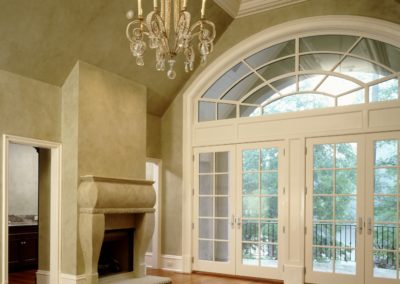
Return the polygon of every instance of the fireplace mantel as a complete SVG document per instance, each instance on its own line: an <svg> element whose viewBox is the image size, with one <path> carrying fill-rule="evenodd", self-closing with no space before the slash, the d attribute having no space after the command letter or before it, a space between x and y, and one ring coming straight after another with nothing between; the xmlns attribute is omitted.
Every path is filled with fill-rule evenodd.
<svg viewBox="0 0 400 284"><path fill-rule="evenodd" d="M103 177L93 176L82 176L78 191L79 219L79 231L81 244L84 249L83 252L85 264L85 273L88 284L98 284L98 279L97 266L105 230L117 226L121 228L135 227L134 244L134 271L130 273L131 277L136 278L145 277L145 253L151 240L154 228L154 205L156 201L156 195L152 186L153 181Z"/></svg>

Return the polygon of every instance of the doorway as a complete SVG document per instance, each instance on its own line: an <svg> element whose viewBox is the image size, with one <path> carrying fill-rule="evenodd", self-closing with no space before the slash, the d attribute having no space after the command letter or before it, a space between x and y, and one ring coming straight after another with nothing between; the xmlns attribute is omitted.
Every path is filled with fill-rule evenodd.
<svg viewBox="0 0 400 284"><path fill-rule="evenodd" d="M9 283L9 270L29 268L34 268L35 272L36 283L58 283L59 269L59 223L60 213L59 198L60 194L61 144L57 143L7 135L3 135L2 205L2 259L1 274L3 283ZM18 161L15 150L30 152L32 166L36 162L36 168L37 193L30 196L22 203L17 200L22 199L21 195L17 196L11 190L25 178L17 178L18 173L13 169ZM36 158L33 151L37 151ZM24 162L18 166L23 167ZM41 260L36 264L37 259Z"/></svg>

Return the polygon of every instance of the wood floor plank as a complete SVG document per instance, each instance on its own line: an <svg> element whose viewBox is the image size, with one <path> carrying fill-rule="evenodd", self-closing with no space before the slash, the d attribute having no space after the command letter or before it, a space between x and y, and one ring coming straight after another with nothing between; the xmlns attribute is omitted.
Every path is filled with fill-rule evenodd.
<svg viewBox="0 0 400 284"><path fill-rule="evenodd" d="M227 284L225 283L234 284L272 284L283 283L280 281L271 281L252 279L243 279L224 276L211 275L207 274L198 273L186 274L162 270L148 269L148 274L156 276L162 276L171 278L173 284ZM35 284L35 270L31 270L27 271L15 272L9 274L9 284Z"/></svg>
<svg viewBox="0 0 400 284"><path fill-rule="evenodd" d="M227 284L225 283L234 284L273 284L282 283L282 281L270 281L254 279L243 279L224 276L211 275L207 274L199 273L186 274L173 272L169 271L161 270L148 269L147 271L149 275L168 277L171 278L173 284Z"/></svg>

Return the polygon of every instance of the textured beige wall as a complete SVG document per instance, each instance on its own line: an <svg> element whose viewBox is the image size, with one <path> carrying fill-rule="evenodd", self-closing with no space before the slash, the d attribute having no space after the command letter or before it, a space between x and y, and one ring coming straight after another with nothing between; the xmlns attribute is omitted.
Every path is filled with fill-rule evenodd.
<svg viewBox="0 0 400 284"><path fill-rule="evenodd" d="M83 62L78 62L67 79L62 89L63 100L62 111L63 165L63 215L62 272L70 274L82 274L84 269L82 254L78 236L78 221L77 190L80 176L87 175L145 179L146 141L146 88L143 86L101 69Z"/></svg>
<svg viewBox="0 0 400 284"><path fill-rule="evenodd" d="M14 74L0 70L0 135L7 134L53 141L60 141L60 113L61 103L60 88ZM4 148L0 139L0 149ZM2 151L0 151L0 160L2 160ZM0 172L3 171L1 163L0 165ZM1 224L0 231L5 225ZM0 246L0 253L3 253ZM3 212L1 208L0 212Z"/></svg>
<svg viewBox="0 0 400 284"><path fill-rule="evenodd" d="M209 63L216 59L228 49L242 41L248 37L269 27L288 21L306 17L326 15L356 15L388 20L396 23L400 23L400 5L398 0L359 0L355 1L341 0L310 0L301 3L281 8L234 20L218 41L213 52L208 61ZM164 165L163 182L164 197L163 202L163 253L177 255L181 254L181 243L177 241L181 239L181 233L182 167L182 95L185 89L189 88L194 79L203 71L206 66L198 68L190 79L185 85L164 115L162 119L162 157Z"/></svg>
<svg viewBox="0 0 400 284"><path fill-rule="evenodd" d="M182 95L175 99L173 103L168 109L162 118L162 133L161 137L162 145L163 174L162 175L162 233L161 250L162 254L181 255L181 247L182 203L182 102Z"/></svg>
<svg viewBox="0 0 400 284"><path fill-rule="evenodd" d="M146 87L91 65L81 62L80 67L79 110L79 137L78 142L79 172L80 176L88 174L102 176L145 179L146 139Z"/></svg>
<svg viewBox="0 0 400 284"><path fill-rule="evenodd" d="M147 140L146 156L150 158L156 158L161 159L161 117L156 116L154 115L148 114L147 117L147 132L146 136L147 136L146 142Z"/></svg>

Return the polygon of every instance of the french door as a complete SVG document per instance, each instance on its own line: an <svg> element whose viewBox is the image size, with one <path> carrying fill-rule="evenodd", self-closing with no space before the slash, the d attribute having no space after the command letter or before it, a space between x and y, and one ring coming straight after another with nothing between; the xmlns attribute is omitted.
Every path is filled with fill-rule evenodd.
<svg viewBox="0 0 400 284"><path fill-rule="evenodd" d="M237 172L237 185L236 204L237 212L236 249L236 270L238 275L275 279L281 279L282 255L282 234L283 228L282 224L283 208L283 179L282 170L284 162L283 155L283 147L282 142L269 143L245 144L237 147L237 152L239 156Z"/></svg>
<svg viewBox="0 0 400 284"><path fill-rule="evenodd" d="M400 169L399 156L400 133L391 133L311 139L307 141L306 178L307 184L306 211L306 282L327 284L334 283L399 284L399 226L400 211L399 173Z"/></svg>
<svg viewBox="0 0 400 284"><path fill-rule="evenodd" d="M246 144L235 146L207 147L195 150L194 207L193 240L194 269L200 271L275 279L281 279L281 255L282 223L278 217L282 212L283 196L282 198L283 179L281 172L283 165L283 144L279 143L268 143Z"/></svg>
<svg viewBox="0 0 400 284"><path fill-rule="evenodd" d="M307 141L307 170L306 225L306 282L326 284L341 283L363 283L364 239L364 162L363 137L359 136L312 139Z"/></svg>
<svg viewBox="0 0 400 284"><path fill-rule="evenodd" d="M234 234L235 226L234 191L234 180L235 146L224 146L220 147L210 147L194 150L195 157L194 166L195 173L194 180L194 207L193 236L194 240L193 245L193 263L196 270L216 273L231 274L235 274L235 238Z"/></svg>
<svg viewBox="0 0 400 284"><path fill-rule="evenodd" d="M393 133L375 134L367 136L367 158L366 162L368 175L367 176L367 212L366 258L365 264L366 268L366 284L400 284L399 268L400 260L400 231L399 227L400 215L400 132Z"/></svg>

